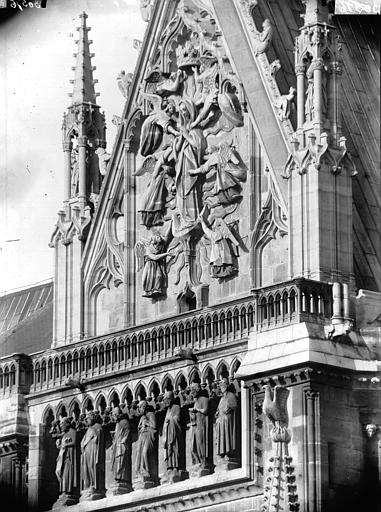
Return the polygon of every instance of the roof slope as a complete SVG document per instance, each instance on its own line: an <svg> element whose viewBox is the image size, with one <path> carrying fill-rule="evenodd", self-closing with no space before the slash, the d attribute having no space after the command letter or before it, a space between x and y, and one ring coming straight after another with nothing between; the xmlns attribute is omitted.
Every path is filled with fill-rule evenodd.
<svg viewBox="0 0 381 512"><path fill-rule="evenodd" d="M27 354L46 349L50 346L52 335L53 307L53 282L51 282L37 285L4 295L0 299L0 357L19 352Z"/></svg>
<svg viewBox="0 0 381 512"><path fill-rule="evenodd" d="M380 76L380 39L378 26L379 16L365 16L341 15L333 17L333 23L337 28L342 41L343 53L342 98L342 129L347 141L348 148L357 167L358 175L353 181L354 268L357 287L377 291L381 291L381 245L380 228L381 224L380 191L380 100L379 92ZM304 6L300 0L289 0L285 2L270 1L258 3L253 11L254 19L257 26L261 26L263 20L268 17L274 25L274 35L271 46L267 52L270 63L277 58L281 61L282 67L277 76L277 80L281 93L286 93L291 85L296 86L296 78L294 68L294 40L303 21L300 15L304 13Z"/></svg>

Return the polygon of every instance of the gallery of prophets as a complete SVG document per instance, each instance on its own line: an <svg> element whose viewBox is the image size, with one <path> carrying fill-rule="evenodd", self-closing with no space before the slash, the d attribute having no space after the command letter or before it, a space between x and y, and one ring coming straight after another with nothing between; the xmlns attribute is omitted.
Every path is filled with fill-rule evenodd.
<svg viewBox="0 0 381 512"><path fill-rule="evenodd" d="M79 13L76 58L71 98L62 123L62 201L47 251L54 253L54 280L0 296L0 495L8 510L134 511L145 512L326 512L376 511L380 498L381 458L381 325L379 115L379 41L378 16L336 15L334 1L317 0L141 0L140 10L147 27L135 70L120 71L113 93L124 96L124 110L112 120L119 127L112 149L106 148L106 121L94 88L94 56L90 51L90 21L86 13Z"/></svg>

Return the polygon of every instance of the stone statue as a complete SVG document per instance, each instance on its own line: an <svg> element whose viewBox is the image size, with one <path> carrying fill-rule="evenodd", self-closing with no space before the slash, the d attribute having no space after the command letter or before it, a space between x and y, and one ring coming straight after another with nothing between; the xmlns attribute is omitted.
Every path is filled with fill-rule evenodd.
<svg viewBox="0 0 381 512"><path fill-rule="evenodd" d="M207 391L201 389L200 383L193 383L191 387L191 394L194 400L194 404L192 408L189 409L191 424L191 455L193 467L191 471L191 476L202 476L209 473L208 455L209 455L208 445L209 423L208 419L209 405L209 400Z"/></svg>
<svg viewBox="0 0 381 512"><path fill-rule="evenodd" d="M135 253L138 263L138 272L143 268L142 284L144 292L142 296L153 298L164 295L167 287L167 280L166 257L173 257L173 254L166 251L171 234L170 228L164 237L158 232L154 233L151 237L149 241L140 241L135 244Z"/></svg>
<svg viewBox="0 0 381 512"><path fill-rule="evenodd" d="M78 195L79 189L79 169L78 154L78 150L77 148L73 148L71 152L71 197L75 197Z"/></svg>
<svg viewBox="0 0 381 512"><path fill-rule="evenodd" d="M142 131L140 147L140 154L144 157L154 153L160 146L162 142L164 133L170 134L174 136L180 135L177 129L176 118L177 114L175 105L172 99L164 99L158 94L151 94L141 91L142 97L149 101L153 107L152 111L145 120L142 126Z"/></svg>
<svg viewBox="0 0 381 512"><path fill-rule="evenodd" d="M140 5L140 9L142 20L145 22L149 22L151 17L152 5L152 0L139 0Z"/></svg>
<svg viewBox="0 0 381 512"><path fill-rule="evenodd" d="M127 73L123 70L122 69L117 77L117 81L119 89L121 92L123 97L127 99L129 91L133 78L133 73Z"/></svg>
<svg viewBox="0 0 381 512"><path fill-rule="evenodd" d="M235 456L236 448L236 411L238 406L236 394L228 390L228 382L225 378L220 381L220 388L222 395L216 413L216 453L220 458L220 462L228 462ZM231 467L227 466L227 470Z"/></svg>
<svg viewBox="0 0 381 512"><path fill-rule="evenodd" d="M191 175L189 171L200 166L205 147L205 139L201 129L193 125L197 115L196 106L190 98L184 98L179 102L180 124L180 134L177 138L174 144L174 159L176 162L176 176L175 180L176 192L176 204L181 228L186 229L195 226L200 210L201 199L200 194L201 193L198 182L198 176Z"/></svg>
<svg viewBox="0 0 381 512"><path fill-rule="evenodd" d="M326 115L327 113L328 100L327 89L327 84L328 80L326 67L322 61L322 59L317 59L312 61L306 72L307 84L306 94L305 109L305 121L313 121L316 114L315 110L314 97L315 93L314 86L314 72L316 69L320 69L322 74L321 89L321 115Z"/></svg>
<svg viewBox="0 0 381 512"><path fill-rule="evenodd" d="M113 485L112 494L122 494L132 490L131 483L131 438L130 423L127 415L123 413L119 406L112 409L112 420L115 421L115 430L113 436L113 440L111 454L111 469L113 473L116 485Z"/></svg>
<svg viewBox="0 0 381 512"><path fill-rule="evenodd" d="M271 22L268 18L263 21L262 28L262 32L259 33L259 41L257 42L256 51L256 55L262 54L263 53L267 50L271 43L273 35L274 30Z"/></svg>
<svg viewBox="0 0 381 512"><path fill-rule="evenodd" d="M87 429L81 443L81 473L83 484L83 490L81 500L96 500L104 497L105 489L105 456L104 435L101 424L101 420L98 414L94 411L89 411L86 416Z"/></svg>
<svg viewBox="0 0 381 512"><path fill-rule="evenodd" d="M204 186L204 199L205 203L210 209L220 205L225 206L235 203L241 200L242 196L242 188L241 183L246 180L247 175L247 171L245 167L241 165L241 161L234 153L233 149L227 143L221 143L218 147L213 145L208 147L206 151L205 158L206 162L196 169L188 171L190 175L209 174L209 177L213 176L214 180L211 188ZM210 173L214 172L214 176Z"/></svg>
<svg viewBox="0 0 381 512"><path fill-rule="evenodd" d="M202 213L199 218L205 235L211 242L210 259L210 275L214 278L222 278L234 275L238 270L236 263L236 260L239 255L238 251L239 243L224 220L221 218L216 218L212 227L213 228L208 227L203 218Z"/></svg>
<svg viewBox="0 0 381 512"><path fill-rule="evenodd" d="M156 417L152 406L148 404L146 400L142 400L139 404L139 412L141 415L138 426L138 439L136 451L136 475L139 481L137 485L134 486L137 488L147 488L156 485L157 475L157 464L154 457L155 445L157 433Z"/></svg>
<svg viewBox="0 0 381 512"><path fill-rule="evenodd" d="M98 147L95 152L97 154L99 163L99 170L102 175L106 175L107 171L107 167L111 156L110 154L106 152L105 148L101 147Z"/></svg>
<svg viewBox="0 0 381 512"><path fill-rule="evenodd" d="M59 501L60 505L70 505L76 503L78 500L78 479L76 436L76 431L72 426L72 419L66 417L61 420L60 425L62 436L56 440L56 444L59 449L56 465L56 475L59 482L61 497L60 495Z"/></svg>
<svg viewBox="0 0 381 512"><path fill-rule="evenodd" d="M167 471L166 477L172 482L180 479L181 459L181 453L180 453L182 430L180 422L180 406L174 402L174 393L171 391L166 391L163 399L166 410L166 414L163 427L163 436L164 458Z"/></svg>
<svg viewBox="0 0 381 512"><path fill-rule="evenodd" d="M148 228L164 224L164 217L167 198L175 193L174 188L174 181L172 176L174 173L173 167L165 164L165 159L164 154L157 156L147 156L140 169L134 174L140 176L148 172L151 174L151 179L139 210L141 217L142 224Z"/></svg>
<svg viewBox="0 0 381 512"><path fill-rule="evenodd" d="M314 83L313 74L308 74L307 72L307 87L306 91L305 112L305 119L308 123L308 121L312 121L314 114Z"/></svg>
<svg viewBox="0 0 381 512"><path fill-rule="evenodd" d="M290 87L289 92L288 94L282 95L281 95L276 104L276 106L278 109L278 114L280 118L282 121L288 119L289 119L291 112L291 107L294 101L296 90L294 87Z"/></svg>

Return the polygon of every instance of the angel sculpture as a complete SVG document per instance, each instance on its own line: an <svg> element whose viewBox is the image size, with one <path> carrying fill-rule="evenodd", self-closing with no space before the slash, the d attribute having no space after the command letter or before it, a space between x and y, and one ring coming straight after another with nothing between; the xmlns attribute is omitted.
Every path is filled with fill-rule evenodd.
<svg viewBox="0 0 381 512"><path fill-rule="evenodd" d="M126 98L128 97L129 89L131 85L133 78L133 73L127 73L123 70L122 69L117 77L117 80L118 86L121 92L123 97Z"/></svg>
<svg viewBox="0 0 381 512"><path fill-rule="evenodd" d="M172 253L165 251L169 243L172 236L171 231L171 223L168 230L164 237L158 232L154 233L149 240L144 240L138 241L135 245L135 253L137 261L137 273L143 268L142 284L144 292L142 296L146 297L155 298L164 295L167 287L167 264L166 257L175 257Z"/></svg>
<svg viewBox="0 0 381 512"><path fill-rule="evenodd" d="M204 67L203 71L199 74L197 66L192 67L197 88L195 93L194 100L195 105L198 107L202 105L197 117L190 126L192 128L199 125L204 126L208 123L210 118L214 115L213 108L217 106L218 90L217 78L218 76L218 65L216 60L209 65Z"/></svg>
<svg viewBox="0 0 381 512"><path fill-rule="evenodd" d="M282 121L288 119L289 119L291 112L292 105L294 101L296 90L294 87L290 87L289 92L288 94L282 95L279 98L276 104L276 106L278 109L278 114L280 118Z"/></svg>
<svg viewBox="0 0 381 512"><path fill-rule="evenodd" d="M262 54L263 53L267 50L271 43L274 31L273 26L270 20L266 18L263 22L262 26L263 30L259 34L259 40L256 47L256 55Z"/></svg>
<svg viewBox="0 0 381 512"><path fill-rule="evenodd" d="M141 167L134 175L141 176L146 173L151 174L151 179L146 192L142 200L142 204L140 209L142 224L149 228L153 226L158 226L164 223L164 215L167 198L174 194L174 180L172 176L174 172L173 168L165 163L168 149L160 154L150 155L146 157Z"/></svg>
<svg viewBox="0 0 381 512"><path fill-rule="evenodd" d="M283 442L288 443L290 440L290 436L287 430L288 424L288 419L287 402L289 394L289 390L282 386L274 386L274 395L272 396L271 385L265 385L264 388L265 392L265 396L263 404L263 411L272 423L273 424L272 435L273 442Z"/></svg>
<svg viewBox="0 0 381 512"><path fill-rule="evenodd" d="M144 157L154 153L160 146L162 142L164 133L167 133L175 136L175 137L179 135L175 119L176 115L176 107L174 101L171 99L163 99L159 94L150 94L142 92L142 96L149 101L150 101L153 106L153 110L144 122L142 128L141 142L140 149L140 154Z"/></svg>
<svg viewBox="0 0 381 512"><path fill-rule="evenodd" d="M101 147L98 147L95 152L97 154L99 163L99 170L102 175L106 175L107 169L108 164L111 156L110 154L106 152L105 148Z"/></svg>
<svg viewBox="0 0 381 512"><path fill-rule="evenodd" d="M205 127L214 116L219 107L222 115L218 120L215 128L206 129L211 133L215 133L220 130L226 131L230 131L235 127L243 126L243 118L240 105L237 97L235 93L229 91L219 92L218 81L219 69L217 61L211 56L207 55L203 57L204 61L211 61L209 66L203 64L204 70L199 74L197 67L193 67L194 76L197 87L194 99L196 106L202 106L197 117L190 127L198 126Z"/></svg>
<svg viewBox="0 0 381 512"><path fill-rule="evenodd" d="M212 227L213 228L208 227L203 218L204 208L199 217L200 222L205 235L209 239L211 244L210 261L210 275L214 278L222 278L230 276L237 273L238 269L235 263L236 259L239 255L238 251L239 243L224 220L221 218L216 218Z"/></svg>
<svg viewBox="0 0 381 512"><path fill-rule="evenodd" d="M213 208L220 205L226 206L239 201L242 197L241 193L242 191L241 183L246 180L247 171L241 164L240 160L235 154L231 146L225 143L221 143L218 147L213 145L207 148L205 155L206 162L196 169L188 171L190 175L207 174L215 171L215 177L212 187L208 189L207 184L204 188L205 193L204 200L209 208Z"/></svg>

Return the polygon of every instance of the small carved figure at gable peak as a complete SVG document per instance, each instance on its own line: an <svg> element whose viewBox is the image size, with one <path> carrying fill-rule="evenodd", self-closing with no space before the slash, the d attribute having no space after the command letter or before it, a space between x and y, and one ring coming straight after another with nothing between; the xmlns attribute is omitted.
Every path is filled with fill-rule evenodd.
<svg viewBox="0 0 381 512"><path fill-rule="evenodd" d="M119 89L121 92L123 97L127 99L129 91L133 78L133 73L126 73L125 70L121 70L118 76L117 77L117 81Z"/></svg>
<svg viewBox="0 0 381 512"><path fill-rule="evenodd" d="M144 22L149 22L151 18L151 14L153 5L153 0L139 0L141 17Z"/></svg>
<svg viewBox="0 0 381 512"><path fill-rule="evenodd" d="M256 55L259 55L265 52L271 44L274 30L271 21L268 19L264 19L262 26L262 31L258 35L258 40L256 48Z"/></svg>
<svg viewBox="0 0 381 512"><path fill-rule="evenodd" d="M275 107L276 106L278 110L278 114L280 118L282 121L288 119L289 119L296 92L296 90L294 87L290 87L289 92L290 93L280 96L280 97L276 103Z"/></svg>
<svg viewBox="0 0 381 512"><path fill-rule="evenodd" d="M97 154L99 163L99 170L102 175L106 175L107 171L107 167L111 156L110 154L106 152L105 148L101 147L98 147L95 152Z"/></svg>
<svg viewBox="0 0 381 512"><path fill-rule="evenodd" d="M277 59L270 63L270 75L274 77L275 77L278 72L281 68L281 64L279 59Z"/></svg>

